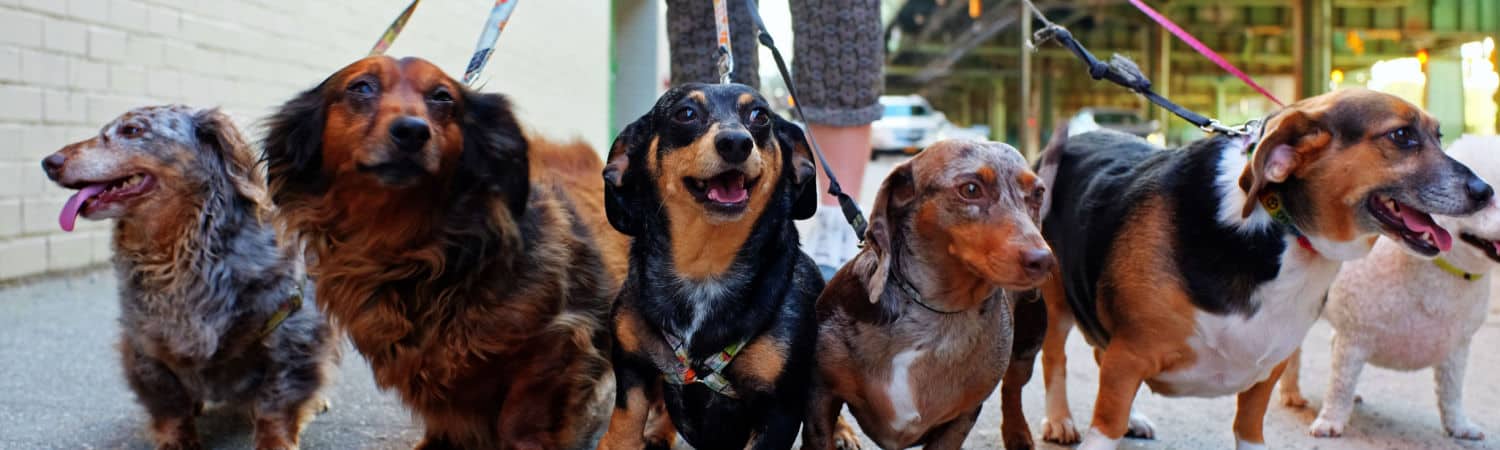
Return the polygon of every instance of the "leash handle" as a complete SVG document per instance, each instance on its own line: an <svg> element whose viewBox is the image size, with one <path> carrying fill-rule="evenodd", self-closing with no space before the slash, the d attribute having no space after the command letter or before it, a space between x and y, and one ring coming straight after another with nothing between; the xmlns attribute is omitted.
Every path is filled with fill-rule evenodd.
<svg viewBox="0 0 1500 450"><path fill-rule="evenodd" d="M416 8L421 0L413 0L393 22L388 27L370 51L368 56L372 56L383 55L389 48L404 28Z"/></svg>
<svg viewBox="0 0 1500 450"><path fill-rule="evenodd" d="M1166 17L1139 0L1129 0L1136 8L1156 22L1165 29L1176 36L1202 55L1226 71L1238 78L1250 87L1276 104L1280 107L1285 107L1285 104L1278 99L1265 88L1258 84L1248 75Z"/></svg>
<svg viewBox="0 0 1500 450"><path fill-rule="evenodd" d="M493 52L496 41L508 22L510 15L520 0L496 0L495 4L485 23L484 27L477 43L475 51L469 61L462 81L466 84L472 85L478 75L484 68Z"/></svg>
<svg viewBox="0 0 1500 450"><path fill-rule="evenodd" d="M827 193L836 197L846 220L862 243L865 238L867 222L856 201L841 189L840 185L812 133L808 131L806 136L812 149L829 181ZM770 50L779 72L793 101L792 106L798 117L804 123L808 123L801 106L792 78L782 55L771 36L756 8L755 0L745 0L758 32L758 42Z"/></svg>
<svg viewBox="0 0 1500 450"><path fill-rule="evenodd" d="M731 80L731 75L734 69L727 0L713 0L716 30L717 48L717 63L720 74L720 84L729 84Z"/></svg>

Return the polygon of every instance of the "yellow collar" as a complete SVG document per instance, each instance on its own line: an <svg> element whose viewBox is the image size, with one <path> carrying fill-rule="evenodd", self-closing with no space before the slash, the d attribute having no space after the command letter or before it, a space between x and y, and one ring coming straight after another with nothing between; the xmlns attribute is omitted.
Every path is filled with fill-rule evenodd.
<svg viewBox="0 0 1500 450"><path fill-rule="evenodd" d="M1475 281L1481 279L1484 274L1469 273L1453 265L1441 257L1433 259L1434 264L1445 271L1455 276L1462 278L1467 281Z"/></svg>

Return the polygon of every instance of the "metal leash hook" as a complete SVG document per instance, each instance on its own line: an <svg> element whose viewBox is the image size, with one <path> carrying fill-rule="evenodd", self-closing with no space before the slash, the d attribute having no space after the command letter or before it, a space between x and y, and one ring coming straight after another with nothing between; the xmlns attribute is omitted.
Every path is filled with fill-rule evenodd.
<svg viewBox="0 0 1500 450"><path fill-rule="evenodd" d="M497 0L486 21L475 50L466 68L462 82L471 86L488 61L493 52L495 44L500 34L508 23L509 17L520 0Z"/></svg>
<svg viewBox="0 0 1500 450"><path fill-rule="evenodd" d="M731 75L734 69L734 65L730 33L727 0L714 0L713 5L714 9L717 40L717 63L720 75L720 84L731 84Z"/></svg>

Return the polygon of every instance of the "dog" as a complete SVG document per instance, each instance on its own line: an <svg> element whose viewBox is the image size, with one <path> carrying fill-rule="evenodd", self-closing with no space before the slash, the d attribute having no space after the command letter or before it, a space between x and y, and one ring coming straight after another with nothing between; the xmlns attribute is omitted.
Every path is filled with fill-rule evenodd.
<svg viewBox="0 0 1500 450"><path fill-rule="evenodd" d="M615 140L604 171L606 207L611 225L634 238L630 254L630 271L614 308L614 368L618 387L615 409L601 449L639 449L646 444L638 440L651 405L664 401L669 418L686 441L696 448L787 449L793 444L805 414L815 336L813 305L824 284L814 262L797 247L798 235L792 221L811 217L817 206L813 157L802 129L771 112L764 97L744 85L685 84L666 91L650 111L626 127Z"/></svg>
<svg viewBox="0 0 1500 450"><path fill-rule="evenodd" d="M1364 364L1409 371L1433 367L1437 386L1439 413L1444 430L1455 439L1484 440L1484 431L1465 416L1462 405L1462 384L1471 339L1484 322L1488 312L1490 284L1486 276L1500 264L1500 207L1492 202L1469 217L1435 216L1436 224L1458 235L1460 243L1435 260L1406 253L1400 244L1387 239L1378 240L1369 256L1345 264L1333 282L1323 314L1334 330L1332 378L1319 415L1310 427L1310 434L1320 437L1341 436L1353 406L1356 380ZM1465 137L1455 142L1447 153L1488 180L1500 179L1500 163L1493 154L1500 141L1493 138ZM1291 406L1306 405L1296 384L1294 364L1289 364L1287 375L1281 381L1283 399Z"/></svg>
<svg viewBox="0 0 1500 450"><path fill-rule="evenodd" d="M556 449L589 447L608 420L613 384L610 368L608 314L626 266L627 239L610 229L603 211L602 161L586 144L554 144L524 133L504 95L473 92L424 59L375 56L356 61L284 104L268 123L264 149L272 199L279 207L278 219L309 252L309 272L315 276L320 305L368 360L378 387L394 390L426 425L420 448Z"/></svg>
<svg viewBox="0 0 1500 450"><path fill-rule="evenodd" d="M1095 350L1101 377L1092 423L1081 449L1115 448L1124 435L1151 436L1155 432L1143 416L1132 414L1131 405L1142 382L1162 395L1205 397L1239 395L1234 430L1238 449L1264 449L1263 417L1273 387L1287 360L1320 314L1323 296L1342 262L1368 254L1377 236L1385 235L1417 254L1432 256L1451 247L1452 236L1429 215L1468 215L1491 203L1492 186L1440 150L1436 119L1396 96L1352 88L1302 100L1268 116L1256 131L1236 136L1220 134L1168 152L1121 132L1099 131L1056 139L1044 152L1039 171L1047 190L1042 211L1044 236L1058 256L1059 268L1041 288L1049 319L1043 350L1044 375L1049 393L1044 438L1055 441L1077 440L1062 391L1066 358L1061 353L1068 330L1076 323Z"/></svg>
<svg viewBox="0 0 1500 450"><path fill-rule="evenodd" d="M817 303L818 332L816 381L802 437L804 449L858 448L857 442L836 443L834 432L845 403L867 435L883 449L902 449L921 444L930 449L959 449L1011 359L1013 294L1033 289L1051 274L1054 259L1037 226L1043 186L1019 152L1006 144L947 140L935 143L911 159L896 166L880 186L863 249L832 278ZM941 378L941 383L921 382Z"/></svg>
<svg viewBox="0 0 1500 450"><path fill-rule="evenodd" d="M250 410L254 419L254 446L264 449L296 449L301 429L323 404L318 394L335 373L339 355L330 327L314 307L300 268L299 256L282 245L270 219L271 208L254 155L229 117L217 110L172 105L133 109L104 126L96 137L68 145L41 162L48 177L63 188L76 190L60 214L60 227L71 232L78 217L94 220L116 219L113 234L113 264L120 283L122 336L118 346L127 382L150 416L150 431L159 449L201 449L195 421L207 401Z"/></svg>

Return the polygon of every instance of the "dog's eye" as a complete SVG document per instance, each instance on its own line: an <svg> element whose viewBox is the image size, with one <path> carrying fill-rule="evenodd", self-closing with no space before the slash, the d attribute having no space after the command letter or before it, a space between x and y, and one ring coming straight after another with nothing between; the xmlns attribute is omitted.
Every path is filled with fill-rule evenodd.
<svg viewBox="0 0 1500 450"><path fill-rule="evenodd" d="M349 85L347 89L349 92L361 95L373 95L375 92L375 87L371 82L364 80L359 80Z"/></svg>
<svg viewBox="0 0 1500 450"><path fill-rule="evenodd" d="M682 123L689 123L694 122L697 118L697 113L692 107L685 107L675 112L673 116L673 120Z"/></svg>
<svg viewBox="0 0 1500 450"><path fill-rule="evenodd" d="M1420 143L1415 132L1409 127L1402 127L1391 132L1388 136L1398 147L1404 150L1408 150L1416 148Z"/></svg>
<svg viewBox="0 0 1500 450"><path fill-rule="evenodd" d="M450 92L445 89L439 89L430 94L429 99L431 101L438 102L442 102L449 103L454 101L454 99Z"/></svg>
<svg viewBox="0 0 1500 450"><path fill-rule="evenodd" d="M768 111L763 108L758 107L751 110L748 114L748 122L751 126L760 127L768 125L770 120Z"/></svg>
<svg viewBox="0 0 1500 450"><path fill-rule="evenodd" d="M977 183L969 182L960 186L958 190L960 196L965 199L974 200L981 198L982 194L982 188Z"/></svg>
<svg viewBox="0 0 1500 450"><path fill-rule="evenodd" d="M130 138L138 137L142 132L141 127L130 124L119 126L118 134L123 137Z"/></svg>

